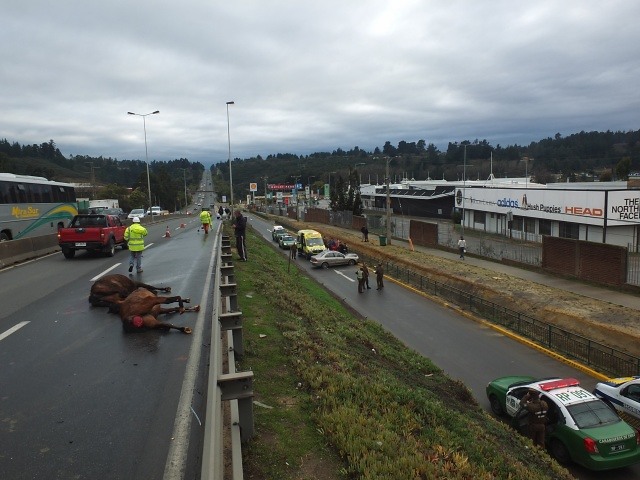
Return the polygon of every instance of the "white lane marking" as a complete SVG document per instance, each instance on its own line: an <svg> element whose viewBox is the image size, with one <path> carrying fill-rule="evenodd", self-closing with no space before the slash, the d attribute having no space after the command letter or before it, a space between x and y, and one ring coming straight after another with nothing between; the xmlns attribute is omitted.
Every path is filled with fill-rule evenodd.
<svg viewBox="0 0 640 480"><path fill-rule="evenodd" d="M22 321L6 331L1 334L0 335L0 341L19 330L21 328L31 322L29 321Z"/></svg>
<svg viewBox="0 0 640 480"><path fill-rule="evenodd" d="M193 398L196 391L195 386L198 368L200 361L204 336L203 332L208 303L210 284L213 277L213 269L216 257L214 253L221 238L218 231L214 229L215 240L212 245L212 252L201 298L200 309L193 331L191 345L188 358L172 435L172 440L167 457L163 480L180 480L184 478L191 426L191 411L195 412L192 408ZM220 355L220 352L212 352L212 354Z"/></svg>
<svg viewBox="0 0 640 480"><path fill-rule="evenodd" d="M146 244L144 248L145 250L153 245L154 245L154 243L149 243L147 246Z"/></svg>
<svg viewBox="0 0 640 480"><path fill-rule="evenodd" d="M336 270L334 270L335 273L342 276L348 280L348 281L355 282L355 279L352 278L346 275L340 271Z"/></svg>
<svg viewBox="0 0 640 480"><path fill-rule="evenodd" d="M90 282L93 282L97 280L108 273L109 272L114 269L121 265L121 263L116 263L111 267L104 271L100 273L96 276L91 279L90 278Z"/></svg>

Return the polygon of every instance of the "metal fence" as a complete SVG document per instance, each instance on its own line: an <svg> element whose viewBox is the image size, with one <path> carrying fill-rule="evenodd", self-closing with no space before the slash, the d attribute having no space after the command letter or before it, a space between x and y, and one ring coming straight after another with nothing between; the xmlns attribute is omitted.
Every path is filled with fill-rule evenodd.
<svg viewBox="0 0 640 480"><path fill-rule="evenodd" d="M513 310L441 282L435 281L390 261L361 256L367 263L374 264L382 262L385 268L385 273L426 293L440 297L460 306L495 324L507 329L544 347L599 371L614 376L625 376L640 375L640 358L628 354L534 318L524 313Z"/></svg>
<svg viewBox="0 0 640 480"><path fill-rule="evenodd" d="M633 285L640 285L640 254L633 251L633 245L629 244L627 251L628 251L627 258L627 283Z"/></svg>

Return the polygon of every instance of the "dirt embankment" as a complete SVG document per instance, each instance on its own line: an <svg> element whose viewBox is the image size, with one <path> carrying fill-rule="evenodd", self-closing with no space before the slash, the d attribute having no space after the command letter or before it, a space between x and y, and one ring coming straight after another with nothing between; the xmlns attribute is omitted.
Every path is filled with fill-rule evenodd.
<svg viewBox="0 0 640 480"><path fill-rule="evenodd" d="M640 357L640 312L631 309L557 289L483 268L470 265L465 262L451 260L408 249L403 246L389 245L382 247L373 242L366 243L362 241L359 233L319 224L308 224L308 228L316 229L327 237L337 238L347 243L354 250L375 258L387 258L403 264L429 278L450 284L496 303L517 311L522 311L535 318L552 324L576 334L636 356ZM304 223L292 221L290 225L293 229L305 228Z"/></svg>

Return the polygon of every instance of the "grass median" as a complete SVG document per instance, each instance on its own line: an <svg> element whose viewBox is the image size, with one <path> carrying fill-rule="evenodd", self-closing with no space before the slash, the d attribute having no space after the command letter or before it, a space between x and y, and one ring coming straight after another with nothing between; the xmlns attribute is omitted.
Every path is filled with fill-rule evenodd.
<svg viewBox="0 0 640 480"><path fill-rule="evenodd" d="M254 370L255 436L243 449L245 479L432 479L436 478L457 479L568 479L572 477L543 451L480 408L464 385L449 378L428 359L407 348L377 323L359 318L305 273L292 264L271 245L248 229L249 262L235 262L239 304L243 314L245 356L239 361L238 370Z"/></svg>

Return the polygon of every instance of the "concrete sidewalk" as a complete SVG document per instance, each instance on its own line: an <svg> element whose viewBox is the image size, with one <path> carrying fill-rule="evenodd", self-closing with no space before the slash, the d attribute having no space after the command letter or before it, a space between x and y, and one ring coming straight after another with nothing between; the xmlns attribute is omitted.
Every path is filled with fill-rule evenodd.
<svg viewBox="0 0 640 480"><path fill-rule="evenodd" d="M468 264L526 280L558 289L628 308L640 311L640 294L625 292L611 288L600 287L575 280L560 277L547 273L520 268L502 263L485 260L475 257L465 256L465 260L460 260L458 252L450 252L443 250L413 245L415 250L454 261L463 261ZM393 245L410 248L409 242L393 238L392 241Z"/></svg>

